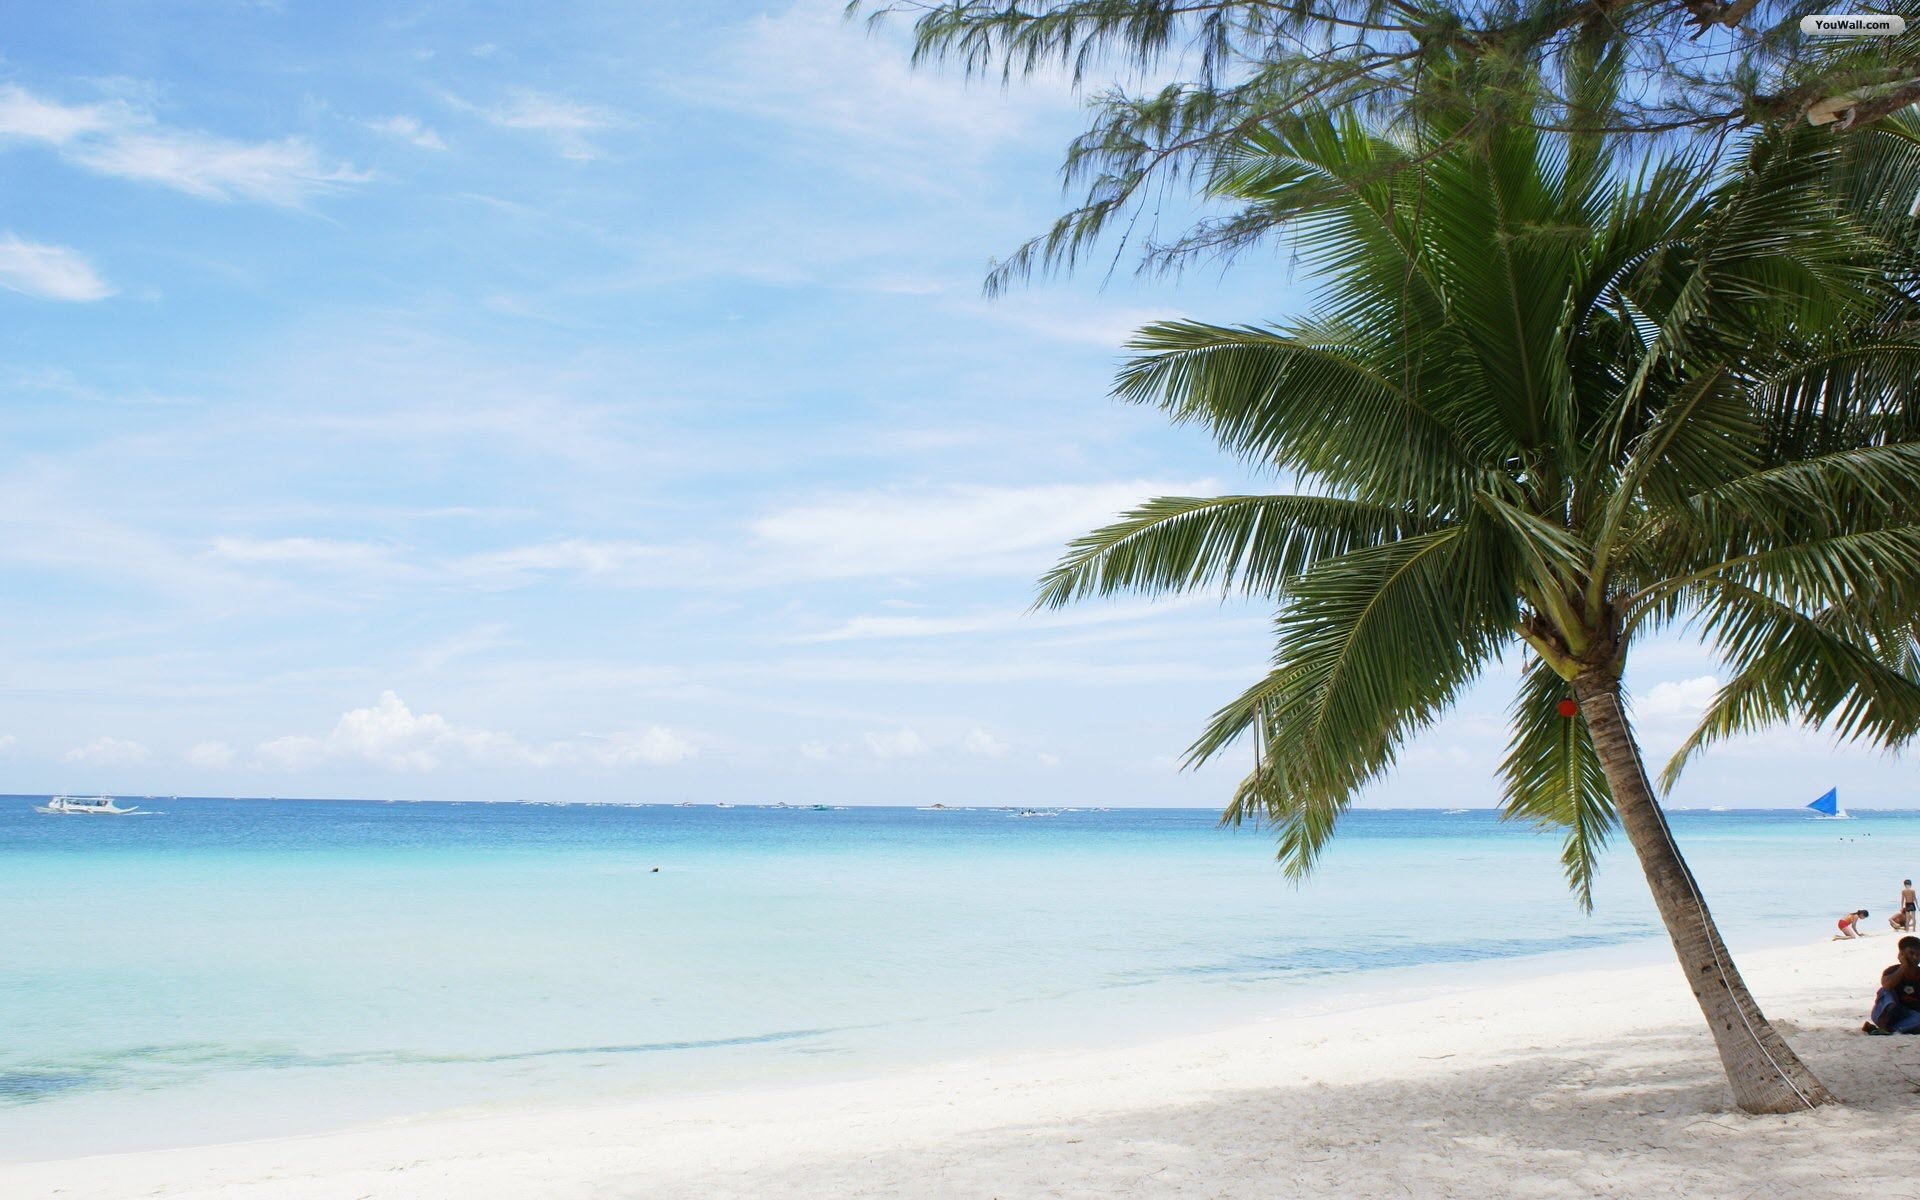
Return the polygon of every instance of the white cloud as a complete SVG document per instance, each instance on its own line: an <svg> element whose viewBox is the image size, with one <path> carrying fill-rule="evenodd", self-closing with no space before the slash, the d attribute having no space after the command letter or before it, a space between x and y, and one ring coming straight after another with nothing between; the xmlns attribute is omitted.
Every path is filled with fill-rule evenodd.
<svg viewBox="0 0 1920 1200"><path fill-rule="evenodd" d="M295 565L329 568L362 568L387 563L391 554L388 548L377 544L301 537L270 539L223 537L216 538L210 553L217 558L234 563Z"/></svg>
<svg viewBox="0 0 1920 1200"><path fill-rule="evenodd" d="M889 732L870 732L865 735L865 742L875 756L884 759L918 756L928 753L930 748L916 731L905 727Z"/></svg>
<svg viewBox="0 0 1920 1200"><path fill-rule="evenodd" d="M820 134L824 145L839 149L852 165L880 150L925 161L950 161L957 152L974 158L1010 141L1030 138L1050 146L1058 139L1049 117L1069 118L1078 107L1065 81L1043 73L1010 90L962 78L929 65L913 66L901 22L870 31L843 19L836 5L797 3L784 12L755 19L690 90L706 102Z"/></svg>
<svg viewBox="0 0 1920 1200"><path fill-rule="evenodd" d="M682 761L697 752L695 746L688 740L663 727L654 726L640 731L618 733L595 739L584 753L590 761L602 766L649 765L664 765Z"/></svg>
<svg viewBox="0 0 1920 1200"><path fill-rule="evenodd" d="M496 127L544 135L562 157L576 161L592 161L600 154L587 135L624 125L624 118L611 110L530 89L520 88L512 91L503 103L489 107L474 104L451 95L444 97L449 104L460 110L477 114Z"/></svg>
<svg viewBox="0 0 1920 1200"><path fill-rule="evenodd" d="M519 583L531 576L559 573L577 573L592 576L606 576L632 572L645 566L664 567L673 557L673 552L647 543L571 538L474 554L451 562L448 567L455 575L507 583Z"/></svg>
<svg viewBox="0 0 1920 1200"><path fill-rule="evenodd" d="M1011 750L1007 743L986 730L977 728L969 731L962 740L961 747L967 753L982 757L1005 758Z"/></svg>
<svg viewBox="0 0 1920 1200"><path fill-rule="evenodd" d="M263 742L256 749L257 758L266 766L291 772L307 769L326 760L328 753L327 744L320 739L306 736L294 735Z"/></svg>
<svg viewBox="0 0 1920 1200"><path fill-rule="evenodd" d="M402 114L390 116L365 122L366 126L373 131L401 139L421 148L443 152L447 147L437 133L414 117Z"/></svg>
<svg viewBox="0 0 1920 1200"><path fill-rule="evenodd" d="M71 249L52 245L27 242L10 235L0 238L0 286L35 298L76 302L94 301L113 295L115 290L98 276L86 259Z"/></svg>
<svg viewBox="0 0 1920 1200"><path fill-rule="evenodd" d="M0 755L4 755L9 754L18 741L17 736L10 734L0 735Z"/></svg>
<svg viewBox="0 0 1920 1200"><path fill-rule="evenodd" d="M1697 722L1719 691L1720 682L1710 674L1677 681L1663 682L1652 687L1633 704L1634 716L1650 722L1691 725Z"/></svg>
<svg viewBox="0 0 1920 1200"><path fill-rule="evenodd" d="M214 769L226 768L232 764L236 757L236 752L230 745L219 741L209 741L196 744L186 752L185 757L188 762L197 766Z"/></svg>
<svg viewBox="0 0 1920 1200"><path fill-rule="evenodd" d="M87 134L106 131L125 119L125 112L117 106L99 105L70 106L41 100L17 86L0 87L0 135L61 145Z"/></svg>
<svg viewBox="0 0 1920 1200"><path fill-rule="evenodd" d="M1084 626L1144 621L1202 604L1217 605L1218 599L1209 595L1168 601L1060 611L998 610L955 616L857 615L826 631L792 638L795 643L816 643L878 639L916 639L984 633L1043 631Z"/></svg>
<svg viewBox="0 0 1920 1200"><path fill-rule="evenodd" d="M1207 482L1134 482L1016 487L961 487L915 493L856 493L800 505L756 519L749 528L781 573L813 578L932 575L1035 574L1056 560L1064 543L1154 495L1205 493Z"/></svg>
<svg viewBox="0 0 1920 1200"><path fill-rule="evenodd" d="M613 768L640 765L657 766L681 762L697 753L697 745L682 735L660 726L602 734L586 734L575 740L529 745L508 733L458 725L437 714L413 712L393 691L384 691L373 706L345 711L325 738L295 734L262 742L255 754L264 765L295 772L334 762L369 764L393 771L430 773L450 758L477 766L538 767L581 765Z"/></svg>
<svg viewBox="0 0 1920 1200"><path fill-rule="evenodd" d="M148 749L138 742L102 735L83 746L72 749L64 756L67 761L102 766L125 765L144 761L148 756Z"/></svg>
<svg viewBox="0 0 1920 1200"><path fill-rule="evenodd" d="M838 757L839 752L836 748L822 742L807 742L800 745L797 750L804 759L815 762L826 762Z"/></svg>
<svg viewBox="0 0 1920 1200"><path fill-rule="evenodd" d="M947 658L792 658L756 663L738 673L745 678L807 683L975 684L1044 682L1097 686L1201 682L1231 683L1244 686L1257 671L1258 658L1214 664L1183 659L1156 661L1114 661L1111 655L1092 661L1056 657L1044 658L1026 653L997 656L976 655Z"/></svg>
<svg viewBox="0 0 1920 1200"><path fill-rule="evenodd" d="M342 166L326 166L310 143L296 136L273 142L247 143L191 131L160 130L151 133L125 134L67 152L74 161L97 172L161 185L200 198L221 201L241 199L295 208L311 196L342 185L365 182L373 177Z"/></svg>
<svg viewBox="0 0 1920 1200"><path fill-rule="evenodd" d="M975 297L959 308L969 314L1002 322L1051 341L1094 346L1118 352L1145 324L1183 319L1187 314L1172 309L1139 307L1097 307L1078 297L1064 303L1059 295L1027 292L1001 297L989 302Z"/></svg>
<svg viewBox="0 0 1920 1200"><path fill-rule="evenodd" d="M342 164L328 162L302 137L248 143L214 134L162 125L147 112L124 103L65 105L36 97L14 84L0 89L0 137L39 142L54 148L64 159L97 173L155 184L201 198L220 201L247 200L295 208L311 197L342 186L366 182L372 176Z"/></svg>

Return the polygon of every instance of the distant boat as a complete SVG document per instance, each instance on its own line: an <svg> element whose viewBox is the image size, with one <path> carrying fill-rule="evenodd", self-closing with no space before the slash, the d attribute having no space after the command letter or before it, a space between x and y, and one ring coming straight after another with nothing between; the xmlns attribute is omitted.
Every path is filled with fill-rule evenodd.
<svg viewBox="0 0 1920 1200"><path fill-rule="evenodd" d="M1471 810L1464 808L1450 808L1443 811L1443 815L1460 815L1468 813Z"/></svg>
<svg viewBox="0 0 1920 1200"><path fill-rule="evenodd" d="M1833 819L1848 819L1849 815L1840 805L1837 798L1837 788L1830 788L1827 792L1806 806L1820 818Z"/></svg>
<svg viewBox="0 0 1920 1200"><path fill-rule="evenodd" d="M1058 811L1024 809L1015 814L1016 818L1028 818L1055 817L1059 815Z"/></svg>
<svg viewBox="0 0 1920 1200"><path fill-rule="evenodd" d="M1709 806L1707 811L1711 812L1720 813L1732 811L1729 806L1721 805Z"/></svg>
<svg viewBox="0 0 1920 1200"><path fill-rule="evenodd" d="M138 806L120 807L109 797L78 798L63 796L51 797L46 806L35 806L35 812L51 814L81 813L103 815L122 815L138 811Z"/></svg>
<svg viewBox="0 0 1920 1200"><path fill-rule="evenodd" d="M717 809L729 809L733 807L730 803L724 802L717 802L712 806Z"/></svg>

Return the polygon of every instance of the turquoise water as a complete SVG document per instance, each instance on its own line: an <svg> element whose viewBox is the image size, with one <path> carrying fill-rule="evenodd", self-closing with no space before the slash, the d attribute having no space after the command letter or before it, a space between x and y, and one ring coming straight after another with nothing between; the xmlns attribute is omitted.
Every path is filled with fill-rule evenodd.
<svg viewBox="0 0 1920 1200"><path fill-rule="evenodd" d="M15 797L0 808L0 1157L14 1159L269 1135L457 1106L682 1092L844 1075L1035 1048L1120 1042L1307 1005L1345 1004L1372 988L1403 995L1561 951L1599 957L1664 953L1636 868L1623 846L1610 856L1594 916L1580 914L1557 875L1557 840L1482 812L1356 811L1317 877L1297 890L1277 872L1265 833L1218 828L1211 813L1188 810L1076 811L1030 820L999 810L689 808L151 800L155 816L43 817ZM1865 905L1877 928L1900 879L1920 869L1920 813L1866 813L1849 822L1814 821L1799 813L1674 813L1674 826L1734 948L1827 934L1834 912Z"/></svg>

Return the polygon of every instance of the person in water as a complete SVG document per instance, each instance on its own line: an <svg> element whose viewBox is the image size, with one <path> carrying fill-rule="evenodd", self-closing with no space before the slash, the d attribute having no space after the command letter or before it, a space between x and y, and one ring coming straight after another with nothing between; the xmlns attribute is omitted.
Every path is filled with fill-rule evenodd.
<svg viewBox="0 0 1920 1200"><path fill-rule="evenodd" d="M1895 930L1911 933L1916 932L1916 893L1911 879L1903 880L1898 909L1889 919L1890 926Z"/></svg>
<svg viewBox="0 0 1920 1200"><path fill-rule="evenodd" d="M1920 936L1901 937L1897 945L1897 962L1883 972L1868 1022L1863 1027L1864 1032L1882 1034L1920 1034Z"/></svg>
<svg viewBox="0 0 1920 1200"><path fill-rule="evenodd" d="M1838 933L1830 940L1838 940L1849 939L1866 936L1857 929L1859 921L1869 916L1868 910L1861 909L1844 915L1837 922Z"/></svg>

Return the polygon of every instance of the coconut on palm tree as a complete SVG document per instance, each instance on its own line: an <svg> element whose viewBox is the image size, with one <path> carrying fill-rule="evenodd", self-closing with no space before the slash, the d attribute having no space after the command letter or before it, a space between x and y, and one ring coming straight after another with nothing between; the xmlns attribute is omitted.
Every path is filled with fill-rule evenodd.
<svg viewBox="0 0 1920 1200"><path fill-rule="evenodd" d="M1762 1015L1730 957L1646 779L1621 686L1633 645L1658 628L1689 620L1751 697L1749 719L1804 715L1847 735L1893 744L1920 730L1920 686L1868 638L1920 612L1920 456L1906 394L1920 373L1920 342L1899 332L1912 307L1881 269L1884 244L1837 184L1840 151L1801 132L1756 135L1730 174L1675 155L1626 169L1602 141L1544 133L1527 122L1386 134L1337 115L1306 119L1248 137L1217 168L1214 189L1282 216L1321 285L1311 314L1270 326L1156 323L1136 335L1117 393L1208 429L1222 447L1292 479L1292 494L1157 498L1079 540L1042 583L1039 603L1058 606L1091 595L1223 587L1276 601L1276 648L1269 673L1218 712L1189 754L1199 763L1251 733L1257 751L1226 816L1272 823L1289 873L1309 870L1347 807L1504 652L1526 658L1502 775L1505 814L1563 828L1565 870L1586 903L1597 855L1617 827L1633 847L1742 1109L1780 1113L1833 1099Z"/></svg>

